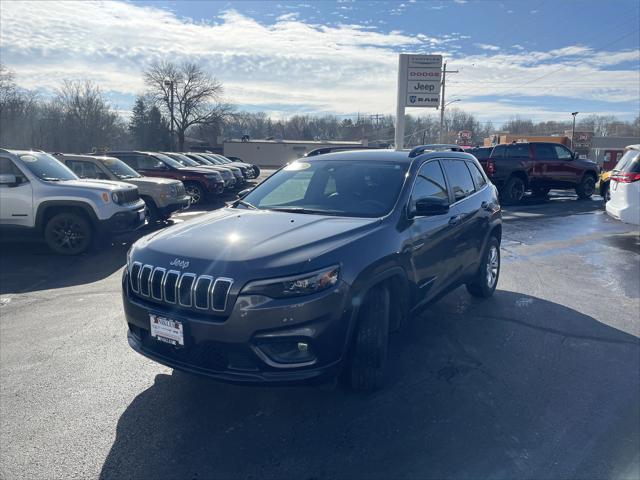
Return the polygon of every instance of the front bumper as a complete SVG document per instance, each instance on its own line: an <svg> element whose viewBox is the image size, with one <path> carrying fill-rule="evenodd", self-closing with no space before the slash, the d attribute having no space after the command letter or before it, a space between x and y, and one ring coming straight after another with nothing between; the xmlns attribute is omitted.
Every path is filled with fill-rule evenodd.
<svg viewBox="0 0 640 480"><path fill-rule="evenodd" d="M150 302L134 295L128 287L126 268L123 280L123 299L125 315L128 326L128 343L135 351L159 363L176 369L204 375L223 381L250 384L286 384L321 383L336 376L340 371L347 347L351 310L345 309L346 287L343 283L333 290L295 299L264 301L256 303L253 297L239 296L227 316L208 315L169 305ZM150 335L150 313L182 322L184 333L184 346L175 346L158 341ZM290 361L279 356L280 351L301 344L306 345L305 358Z"/></svg>
<svg viewBox="0 0 640 480"><path fill-rule="evenodd" d="M146 223L146 211L143 201L142 204L134 209L117 212L111 217L105 220L99 220L99 229L102 233L109 234L118 234L130 232L136 230L141 227Z"/></svg>
<svg viewBox="0 0 640 480"><path fill-rule="evenodd" d="M228 188L226 182L210 182L206 184L207 193L208 192L214 194L219 195L223 193L225 188Z"/></svg>

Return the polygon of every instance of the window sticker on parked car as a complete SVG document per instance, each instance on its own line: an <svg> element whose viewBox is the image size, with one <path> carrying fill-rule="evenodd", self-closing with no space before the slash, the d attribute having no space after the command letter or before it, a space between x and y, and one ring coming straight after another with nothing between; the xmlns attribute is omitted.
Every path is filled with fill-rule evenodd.
<svg viewBox="0 0 640 480"><path fill-rule="evenodd" d="M285 167L284 170L289 171L297 171L304 170L310 167L310 164L306 162L301 162L295 161Z"/></svg>

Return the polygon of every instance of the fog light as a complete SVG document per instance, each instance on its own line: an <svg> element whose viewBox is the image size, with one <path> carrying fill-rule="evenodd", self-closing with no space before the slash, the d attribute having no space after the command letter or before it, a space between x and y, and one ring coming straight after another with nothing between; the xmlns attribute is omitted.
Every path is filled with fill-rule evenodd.
<svg viewBox="0 0 640 480"><path fill-rule="evenodd" d="M313 349L307 342L287 341L272 341L270 342L261 342L258 346L261 352L274 362L282 364L307 363L316 359Z"/></svg>

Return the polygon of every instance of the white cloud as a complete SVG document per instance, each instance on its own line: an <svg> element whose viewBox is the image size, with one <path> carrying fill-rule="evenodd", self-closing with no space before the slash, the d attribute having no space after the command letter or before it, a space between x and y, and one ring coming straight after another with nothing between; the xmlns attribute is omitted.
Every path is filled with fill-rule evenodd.
<svg viewBox="0 0 640 480"><path fill-rule="evenodd" d="M70 2L3 2L1 20L3 62L16 71L19 83L27 88L53 89L65 78L89 78L119 97L143 91L142 70L154 60L167 59L195 61L202 64L224 83L227 97L241 108L246 104L269 111L351 113L356 111L395 112L397 51L442 53L460 73L452 77L448 95L463 97L465 109L479 96L553 96L610 101L638 101L640 80L637 67L617 70L614 74L601 68L637 61L638 51L600 52L578 45L547 51L525 51L517 44L518 53L508 54L495 45L478 44L485 52L479 55L465 56L457 52L456 42L467 37L458 33L434 37L423 34L412 35L397 31L385 33L366 26L344 24L333 26L303 22L293 12L280 15L273 24L266 25L236 11L227 11L210 23L183 20L168 10L119 2L69 3Z"/></svg>
<svg viewBox="0 0 640 480"><path fill-rule="evenodd" d="M479 43L475 43L474 45L479 48L485 50L496 51L500 50L500 47L495 45Z"/></svg>

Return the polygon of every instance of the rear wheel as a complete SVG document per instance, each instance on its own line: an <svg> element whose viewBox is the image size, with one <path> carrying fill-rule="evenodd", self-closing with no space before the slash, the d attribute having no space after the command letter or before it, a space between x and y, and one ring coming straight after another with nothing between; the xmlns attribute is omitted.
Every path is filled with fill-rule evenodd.
<svg viewBox="0 0 640 480"><path fill-rule="evenodd" d="M611 193L609 187L609 182L607 182L601 186L600 190L600 194L604 200L605 203L609 201L611 198Z"/></svg>
<svg viewBox="0 0 640 480"><path fill-rule="evenodd" d="M492 236L489 240L478 272L473 280L466 285L468 291L471 295L482 298L490 297L494 292L497 285L500 272L500 247L497 238Z"/></svg>
<svg viewBox="0 0 640 480"><path fill-rule="evenodd" d="M148 215L149 223L156 223L163 220L160 215L159 211L154 201L148 197L142 197L147 207L148 211Z"/></svg>
<svg viewBox="0 0 640 480"><path fill-rule="evenodd" d="M197 183L193 182L186 182L185 187L186 192L191 198L191 204L193 205L203 203L205 199L205 193L201 185Z"/></svg>
<svg viewBox="0 0 640 480"><path fill-rule="evenodd" d="M519 203L522 199L524 195L525 191L525 184L521 177L515 176L511 176L508 180L505 185L504 189L502 193L503 202L508 205L511 204L515 204Z"/></svg>
<svg viewBox="0 0 640 480"><path fill-rule="evenodd" d="M590 198L593 194L595 190L595 186L596 182L594 176L587 174L582 178L581 182L577 185L575 190L577 195L581 199L586 199Z"/></svg>
<svg viewBox="0 0 640 480"><path fill-rule="evenodd" d="M90 247L93 237L93 230L89 222L82 216L73 212L65 212L53 216L47 223L44 230L44 239L50 249L56 253L66 255L76 255L84 252Z"/></svg>
<svg viewBox="0 0 640 480"><path fill-rule="evenodd" d="M381 285L371 289L366 296L358 316L358 323L352 348L349 369L351 387L355 390L364 391L372 391L380 388L383 384L387 356L389 327L389 317L390 299L388 290L385 286Z"/></svg>

